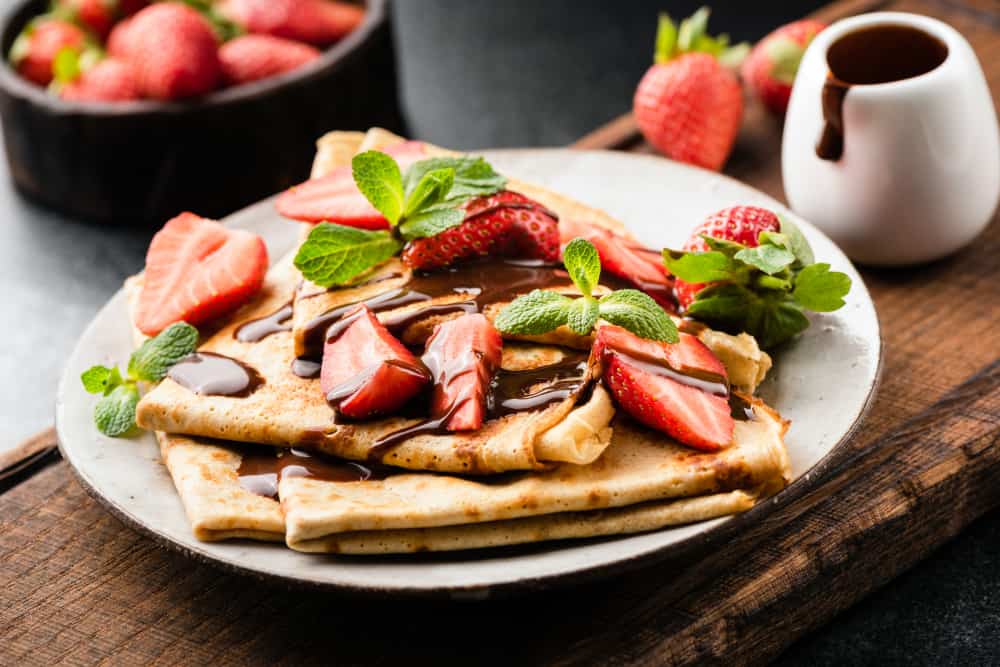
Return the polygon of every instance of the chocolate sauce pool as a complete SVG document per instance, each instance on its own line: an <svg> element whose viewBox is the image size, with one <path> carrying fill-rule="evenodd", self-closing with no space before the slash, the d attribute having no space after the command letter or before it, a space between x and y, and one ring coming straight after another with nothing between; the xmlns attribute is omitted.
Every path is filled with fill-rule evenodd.
<svg viewBox="0 0 1000 667"><path fill-rule="evenodd" d="M847 33L834 42L827 51L829 73L823 88L821 101L825 126L816 147L817 156L824 160L837 161L843 155L844 137L843 104L851 86L888 83L923 75L935 69L944 62L948 54L948 47L934 36L910 26L886 24L864 28Z"/></svg>
<svg viewBox="0 0 1000 667"><path fill-rule="evenodd" d="M186 357L170 368L167 374L174 382L200 395L212 395L238 397L247 397L265 381L254 369L230 357L209 352L196 352Z"/></svg>
<svg viewBox="0 0 1000 667"><path fill-rule="evenodd" d="M337 459L317 453L293 448L276 450L271 448L257 447L246 445L239 448L242 458L237 472L240 485L251 493L278 500L278 482L285 477L302 477L337 482L351 482L383 479L392 474L387 468L369 466Z"/></svg>

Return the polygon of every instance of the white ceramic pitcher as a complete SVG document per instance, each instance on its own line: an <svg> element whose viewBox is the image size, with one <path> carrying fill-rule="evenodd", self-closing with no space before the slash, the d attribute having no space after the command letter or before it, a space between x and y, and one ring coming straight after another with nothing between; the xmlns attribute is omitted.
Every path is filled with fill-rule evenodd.
<svg viewBox="0 0 1000 667"><path fill-rule="evenodd" d="M968 244L990 222L1000 197L1000 137L996 113L981 67L970 45L955 29L937 20L915 14L885 12L860 15L837 22L818 34L802 58L789 104L783 135L782 164L785 191L792 209L822 228L853 260L874 265L902 265L936 260ZM924 73L883 83L841 85L834 71L851 71L852 66L837 66L850 46L867 43L867 47L854 49L856 58L880 58L875 67L894 56L903 58L900 62L913 63L924 50L892 40L877 41L880 36L907 34L906 26L924 32L945 47L940 63ZM839 120L836 113L838 93L842 100ZM835 127L842 118L842 133Z"/></svg>

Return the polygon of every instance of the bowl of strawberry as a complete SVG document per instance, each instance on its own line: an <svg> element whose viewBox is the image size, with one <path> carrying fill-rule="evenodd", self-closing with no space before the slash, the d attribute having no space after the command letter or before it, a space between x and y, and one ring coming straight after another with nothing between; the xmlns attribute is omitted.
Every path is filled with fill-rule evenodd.
<svg viewBox="0 0 1000 667"><path fill-rule="evenodd" d="M402 126L386 0L161 0L34 0L16 4L3 19L0 46L8 57L0 69L0 111L7 159L16 188L28 197L70 215L95 222L134 225L157 224L185 209L198 209L218 217L307 178L316 140L332 122L342 127Z"/></svg>

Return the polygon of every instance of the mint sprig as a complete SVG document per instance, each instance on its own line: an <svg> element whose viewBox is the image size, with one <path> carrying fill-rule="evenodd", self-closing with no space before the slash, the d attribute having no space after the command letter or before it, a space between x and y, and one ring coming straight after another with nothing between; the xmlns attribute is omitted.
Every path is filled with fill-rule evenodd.
<svg viewBox="0 0 1000 667"><path fill-rule="evenodd" d="M762 348L771 348L792 338L810 326L804 311L830 312L841 308L851 287L851 279L844 273L831 271L829 264L815 262L813 251L801 231L789 220L781 218L780 232L762 232L758 238L759 245L753 248L729 241L702 236L710 250L699 253L664 250L663 257L668 270L677 278L691 284L707 283L685 311L686 315L721 329L753 334Z"/></svg>
<svg viewBox="0 0 1000 667"><path fill-rule="evenodd" d="M590 242L576 237L563 250L563 261L570 278L583 296L574 298L551 291L535 290L514 300L497 315L494 324L500 332L517 335L542 335L564 325L578 335L589 335L600 319L621 326L643 338L675 343L679 340L676 324L653 299L644 293L633 289L618 290L607 294L598 299L593 296L593 290L599 283L601 268L598 252Z"/></svg>
<svg viewBox="0 0 1000 667"><path fill-rule="evenodd" d="M390 224L390 230L371 231L325 222L315 226L297 253L294 263L305 278L323 287L343 284L399 252L406 241L434 236L462 223L465 218L464 204L471 198L493 194L506 187L506 179L500 175L481 157L438 157L416 162L403 173L391 155L377 151L367 151L352 158L352 175L359 190Z"/></svg>
<svg viewBox="0 0 1000 667"><path fill-rule="evenodd" d="M95 406L94 415L95 426L104 434L113 437L127 435L135 429L135 412L139 397L137 382L142 381L155 382L161 380L173 365L193 352L197 346L198 330L184 322L177 322L166 328L155 337L147 340L132 353L124 379L117 367L92 366L81 375L82 384L87 392L102 395Z"/></svg>

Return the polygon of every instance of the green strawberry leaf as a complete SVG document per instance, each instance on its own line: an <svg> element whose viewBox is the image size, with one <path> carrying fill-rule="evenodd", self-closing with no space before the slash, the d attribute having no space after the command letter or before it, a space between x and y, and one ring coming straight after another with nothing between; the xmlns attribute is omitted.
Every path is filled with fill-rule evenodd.
<svg viewBox="0 0 1000 667"><path fill-rule="evenodd" d="M762 308L753 329L753 333L760 347L769 349L789 340L809 327L809 321L796 305L782 300L782 302L768 303Z"/></svg>
<svg viewBox="0 0 1000 667"><path fill-rule="evenodd" d="M668 62L675 54L678 32L675 24L667 13L660 13L659 15L654 54L654 62L660 64Z"/></svg>
<svg viewBox="0 0 1000 667"><path fill-rule="evenodd" d="M793 253L802 266L807 266L815 263L814 253L809 243L797 225L790 220L782 216L779 216L781 234L782 234L788 242L783 246Z"/></svg>
<svg viewBox="0 0 1000 667"><path fill-rule="evenodd" d="M851 279L845 273L830 271L830 265L826 263L817 263L804 267L795 278L795 285L792 295L796 302L804 307L817 312L830 312L838 309L845 305L844 297L848 294L851 287Z"/></svg>
<svg viewBox="0 0 1000 667"><path fill-rule="evenodd" d="M695 45L707 32L707 28L710 12L709 8L703 6L692 15L681 22L678 32L677 43L679 51L684 52L695 50Z"/></svg>
<svg viewBox="0 0 1000 667"><path fill-rule="evenodd" d="M371 231L325 222L317 225L311 230L306 240L299 249L293 262L305 278L324 288L348 282L354 277L395 255L402 247L402 243L385 230Z"/></svg>
<svg viewBox="0 0 1000 667"><path fill-rule="evenodd" d="M175 322L162 331L156 336L143 342L132 354L129 361L127 373L130 379L156 382L163 379L170 367L196 350L199 335L198 330L185 322Z"/></svg>
<svg viewBox="0 0 1000 667"><path fill-rule="evenodd" d="M134 383L129 382L119 385L107 394L99 399L95 407L94 414L95 425L104 434L113 437L117 437L127 434L135 428L135 412L139 397L138 389Z"/></svg>
<svg viewBox="0 0 1000 667"><path fill-rule="evenodd" d="M601 271L601 264L598 252L593 244L582 238L574 238L566 246L563 252L563 262L573 282L583 295L589 297L599 282Z"/></svg>
<svg viewBox="0 0 1000 667"><path fill-rule="evenodd" d="M787 37L778 37L767 41L764 45L764 49L771 63L771 77L777 80L791 85L794 80L806 47Z"/></svg>
<svg viewBox="0 0 1000 667"><path fill-rule="evenodd" d="M742 42L737 44L723 49L717 56L717 60L725 67L735 69L739 68L750 53L752 48L748 42Z"/></svg>
<svg viewBox="0 0 1000 667"><path fill-rule="evenodd" d="M712 251L701 253L692 253L664 249L663 254L664 263L672 275L686 282L693 284L731 279L738 267L731 259L721 252L717 251Z"/></svg>
<svg viewBox="0 0 1000 667"><path fill-rule="evenodd" d="M575 333L579 335L586 335L590 333L596 324L600 314L600 307L598 301L589 295L584 297L573 300L569 307L567 321L568 327Z"/></svg>
<svg viewBox="0 0 1000 667"><path fill-rule="evenodd" d="M666 313L650 296L638 290L630 289L622 289L605 295L598 301L600 317L608 322L622 327L643 338L671 343L680 341L676 325Z"/></svg>
<svg viewBox="0 0 1000 667"><path fill-rule="evenodd" d="M414 214L438 203L445 199L453 185L456 171L452 168L443 168L426 172L413 190L407 195L403 215L406 219Z"/></svg>
<svg viewBox="0 0 1000 667"><path fill-rule="evenodd" d="M399 227L399 231L404 240L408 241L418 238L434 236L450 228L461 224L465 218L464 210L456 208L450 208L445 205L424 210L406 219Z"/></svg>
<svg viewBox="0 0 1000 667"><path fill-rule="evenodd" d="M378 151L366 151L355 156L352 160L352 171L355 182L359 190L378 211L384 215L391 225L397 224L403 212L404 202L404 194L399 166L391 156Z"/></svg>
<svg viewBox="0 0 1000 667"><path fill-rule="evenodd" d="M793 263L796 259L795 255L783 248L770 244L762 244L752 248L745 248L734 255L734 259L754 267L769 275L773 275L783 270Z"/></svg>
<svg viewBox="0 0 1000 667"><path fill-rule="evenodd" d="M527 294L519 297L504 308L495 319L494 324L497 329L504 333L520 335L539 335L552 331L568 322L570 307L574 300L568 297L551 291L535 290Z"/></svg>
<svg viewBox="0 0 1000 667"><path fill-rule="evenodd" d="M446 193L446 200L457 204L469 198L493 194L503 189L506 184L506 178L496 172L488 162L481 157L461 156L463 157L436 157L420 161L409 167L404 176L404 189L408 196L416 189L419 183L428 172L443 169L452 169L454 173L454 181L450 191Z"/></svg>
<svg viewBox="0 0 1000 667"><path fill-rule="evenodd" d="M726 284L706 288L697 293L695 301L689 305L685 312L686 315L704 322L728 327L743 326L750 318L750 312L751 306L757 299L756 295L748 289L738 285Z"/></svg>
<svg viewBox="0 0 1000 667"><path fill-rule="evenodd" d="M122 377L117 367L109 368L104 366L96 365L90 368L81 375L81 380L87 393L106 394L122 383Z"/></svg>

